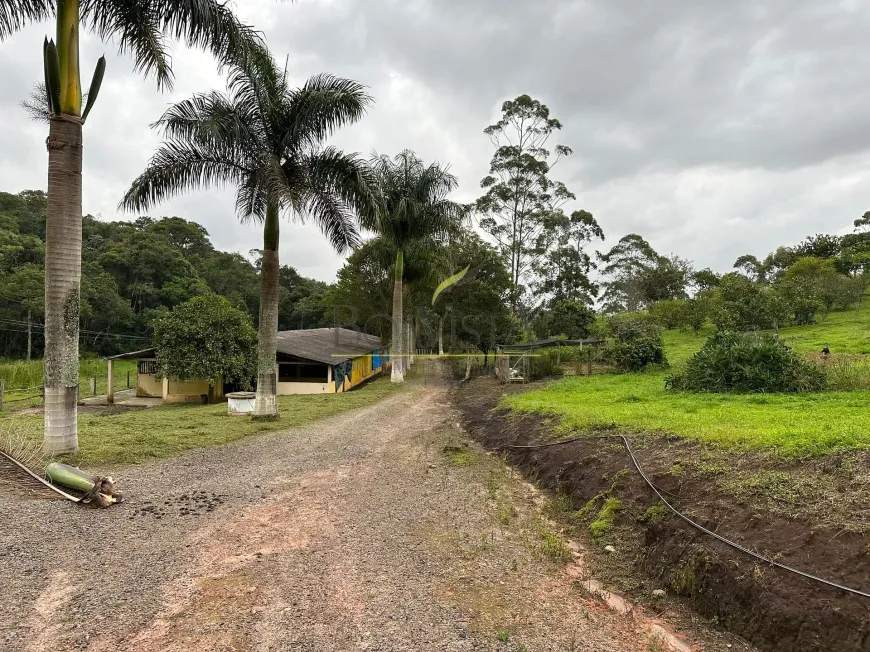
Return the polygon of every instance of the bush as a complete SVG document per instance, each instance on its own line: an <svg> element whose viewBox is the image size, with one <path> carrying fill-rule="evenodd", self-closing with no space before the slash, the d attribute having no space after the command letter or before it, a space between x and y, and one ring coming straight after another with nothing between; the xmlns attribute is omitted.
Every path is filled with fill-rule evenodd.
<svg viewBox="0 0 870 652"><path fill-rule="evenodd" d="M649 307L649 313L651 318L657 323L666 329L674 329L687 327L689 319L688 308L689 300L683 299L671 299L656 302Z"/></svg>
<svg viewBox="0 0 870 652"><path fill-rule="evenodd" d="M192 299L173 308L171 312L153 322L154 342L157 352L157 376L182 380L204 379L212 382L221 379L226 383L239 382L243 388L248 388L257 372L257 331L252 327L248 314L233 307L227 298L214 294L206 294Z"/></svg>
<svg viewBox="0 0 870 652"><path fill-rule="evenodd" d="M664 350L664 346L661 336L661 328L648 315L630 314L625 314L612 317L610 321L610 326L616 340L609 353L616 367L622 371L633 372L641 371L650 365L668 366Z"/></svg>
<svg viewBox="0 0 870 652"><path fill-rule="evenodd" d="M826 378L823 370L805 360L773 334L738 334L726 331L720 331L708 338L702 349L690 359L684 371L666 379L666 387L675 390L702 392L797 392L822 391L826 386Z"/></svg>
<svg viewBox="0 0 870 652"><path fill-rule="evenodd" d="M559 364L557 364L557 352L555 348L549 348L533 352L529 359L529 378L526 380L537 380L545 378L560 377L564 375L564 368Z"/></svg>
<svg viewBox="0 0 870 652"><path fill-rule="evenodd" d="M759 329L777 329L787 321L791 311L784 298L772 288L759 285L740 275L731 273L724 276L721 283L712 296L711 318L718 329L732 331L747 331Z"/></svg>

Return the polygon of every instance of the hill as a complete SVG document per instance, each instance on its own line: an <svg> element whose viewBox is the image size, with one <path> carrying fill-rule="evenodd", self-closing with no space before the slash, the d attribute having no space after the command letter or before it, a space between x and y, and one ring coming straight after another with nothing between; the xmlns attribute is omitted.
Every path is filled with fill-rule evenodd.
<svg viewBox="0 0 870 652"><path fill-rule="evenodd" d="M86 214L83 219L81 331L82 353L112 354L144 347L150 340L153 317L199 294L214 292L228 298L233 305L248 312L256 324L259 306L259 279L256 265L238 253L216 251L204 226L178 217L153 218L145 216L132 221L107 222ZM43 303L46 196L42 191L26 191L16 194L0 192L0 356L20 358L26 356L28 323L32 334L33 357L41 356ZM281 295L279 326L283 329L326 326L322 301L327 284L300 276L293 267L283 266L280 273Z"/></svg>

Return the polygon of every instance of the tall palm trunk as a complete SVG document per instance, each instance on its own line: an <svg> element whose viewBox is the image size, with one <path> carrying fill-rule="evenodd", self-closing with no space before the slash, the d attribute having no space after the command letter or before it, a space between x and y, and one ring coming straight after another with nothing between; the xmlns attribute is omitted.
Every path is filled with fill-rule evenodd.
<svg viewBox="0 0 870 652"><path fill-rule="evenodd" d="M79 319L82 237L82 121L72 115L52 116L47 144L49 160L45 263L45 329L44 380L45 391L44 446L47 453L75 452L78 448L77 425L77 407L79 376Z"/></svg>
<svg viewBox="0 0 870 652"><path fill-rule="evenodd" d="M279 215L277 206L270 202L267 208L264 229L264 247L261 260L259 325L258 338L258 372L254 414L254 418L274 418L278 417L277 396L277 341L279 290Z"/></svg>
<svg viewBox="0 0 870 652"><path fill-rule="evenodd" d="M393 300L392 322L391 357L392 362L391 383L404 383L404 349L403 342L404 338L403 302L403 251L399 250L396 260Z"/></svg>

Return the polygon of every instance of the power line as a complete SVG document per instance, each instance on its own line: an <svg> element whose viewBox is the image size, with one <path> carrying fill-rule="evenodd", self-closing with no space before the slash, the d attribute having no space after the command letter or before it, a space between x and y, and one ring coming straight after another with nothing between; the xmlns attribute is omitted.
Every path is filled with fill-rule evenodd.
<svg viewBox="0 0 870 652"><path fill-rule="evenodd" d="M111 337L131 339L142 340L149 340L150 338L143 336L137 336L111 333L102 331L96 331L85 329L79 329L79 334L100 335L107 337ZM45 328L43 324L32 322L29 324L25 321L15 320L0 318L0 323L5 323L20 326L30 326L31 328L44 331ZM23 333L27 331L19 331Z"/></svg>

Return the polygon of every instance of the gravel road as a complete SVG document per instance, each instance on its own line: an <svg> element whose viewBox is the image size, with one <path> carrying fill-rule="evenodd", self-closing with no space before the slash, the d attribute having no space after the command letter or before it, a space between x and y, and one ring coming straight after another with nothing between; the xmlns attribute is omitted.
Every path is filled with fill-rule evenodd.
<svg viewBox="0 0 870 652"><path fill-rule="evenodd" d="M287 432L254 437L226 446L189 452L180 457L113 471L128 500L122 505L98 512L55 501L0 499L0 599L0 650L29 652L83 650L92 652L271 651L536 650L645 651L651 635L634 618L615 613L577 586L577 574L548 558L538 496L496 459L465 443L444 387L420 384L375 405ZM456 454L444 455L444 446L455 446Z"/></svg>

